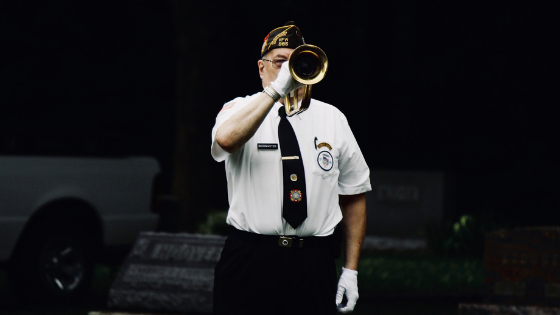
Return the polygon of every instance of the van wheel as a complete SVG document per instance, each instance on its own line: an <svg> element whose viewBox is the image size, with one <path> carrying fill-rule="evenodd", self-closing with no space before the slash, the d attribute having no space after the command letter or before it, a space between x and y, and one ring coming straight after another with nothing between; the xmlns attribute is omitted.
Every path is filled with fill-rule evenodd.
<svg viewBox="0 0 560 315"><path fill-rule="evenodd" d="M83 298L90 288L93 271L93 267L91 251L92 247L85 232L70 221L46 224L29 232L19 246L12 263L10 275L10 281L18 297L25 301L32 301L46 303L64 303L75 302Z"/></svg>

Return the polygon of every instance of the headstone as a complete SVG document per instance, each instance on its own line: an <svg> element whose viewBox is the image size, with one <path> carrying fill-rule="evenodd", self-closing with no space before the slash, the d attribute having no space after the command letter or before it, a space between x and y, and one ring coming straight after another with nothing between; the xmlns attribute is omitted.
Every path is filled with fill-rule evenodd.
<svg viewBox="0 0 560 315"><path fill-rule="evenodd" d="M440 225L443 216L445 197L444 172L423 172L379 170L372 170L370 177L373 191L366 193L367 217L367 233L371 235L401 238L422 238L427 225L432 224Z"/></svg>
<svg viewBox="0 0 560 315"><path fill-rule="evenodd" d="M542 307L532 306L523 306L501 305L473 304L459 304L459 310L458 315L560 315L560 310L557 308Z"/></svg>
<svg viewBox="0 0 560 315"><path fill-rule="evenodd" d="M498 231L486 234L484 264L484 287L488 302L500 304L513 305L560 306L560 227L537 227Z"/></svg>
<svg viewBox="0 0 560 315"><path fill-rule="evenodd" d="M172 234L168 233L142 232L134 245L109 293L108 308L119 310L194 313L208 314L212 312L212 297L215 265L219 259L225 241L225 237L213 235L198 235L183 233Z"/></svg>
<svg viewBox="0 0 560 315"><path fill-rule="evenodd" d="M503 230L487 233L485 241L484 264L484 288L485 304L459 304L459 315L537 315L560 314L560 227L534 227L508 230Z"/></svg>

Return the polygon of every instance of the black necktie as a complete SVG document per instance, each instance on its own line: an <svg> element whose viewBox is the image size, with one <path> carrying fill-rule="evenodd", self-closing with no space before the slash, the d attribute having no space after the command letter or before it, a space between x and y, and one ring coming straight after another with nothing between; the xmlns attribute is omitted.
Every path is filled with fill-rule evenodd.
<svg viewBox="0 0 560 315"><path fill-rule="evenodd" d="M295 229L307 218L307 208L306 187L304 169L298 142L294 131L286 116L285 108L282 105L279 109L279 115L281 118L278 128L278 132L280 148L282 158L283 180L283 218Z"/></svg>

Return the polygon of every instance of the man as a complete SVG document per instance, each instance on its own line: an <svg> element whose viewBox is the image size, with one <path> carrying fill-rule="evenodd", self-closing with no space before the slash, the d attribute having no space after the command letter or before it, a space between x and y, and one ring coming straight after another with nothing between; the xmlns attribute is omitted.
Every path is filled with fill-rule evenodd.
<svg viewBox="0 0 560 315"><path fill-rule="evenodd" d="M294 49L304 43L301 31L292 21L270 32L264 40L258 67L264 91L243 98L239 97L225 104L217 117L212 133L212 155L216 161L225 161L229 203L227 222L232 228L215 271L214 302L214 314L333 314L337 311L345 313L353 310L358 298L357 277L358 258L365 234L366 210L364 193L370 190L369 170L344 115L331 105L312 99L308 110L287 118L282 99L293 90L302 95L302 85L292 78L286 61ZM333 233L340 222L343 228L345 255L344 266L337 287L335 264L337 242Z"/></svg>

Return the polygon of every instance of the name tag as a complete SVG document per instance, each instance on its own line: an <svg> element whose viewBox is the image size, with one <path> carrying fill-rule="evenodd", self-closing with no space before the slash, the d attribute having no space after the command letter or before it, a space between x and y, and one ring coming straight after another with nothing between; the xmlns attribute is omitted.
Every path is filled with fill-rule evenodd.
<svg viewBox="0 0 560 315"><path fill-rule="evenodd" d="M278 148L278 144L276 144L258 143L257 145L259 150L277 150Z"/></svg>

